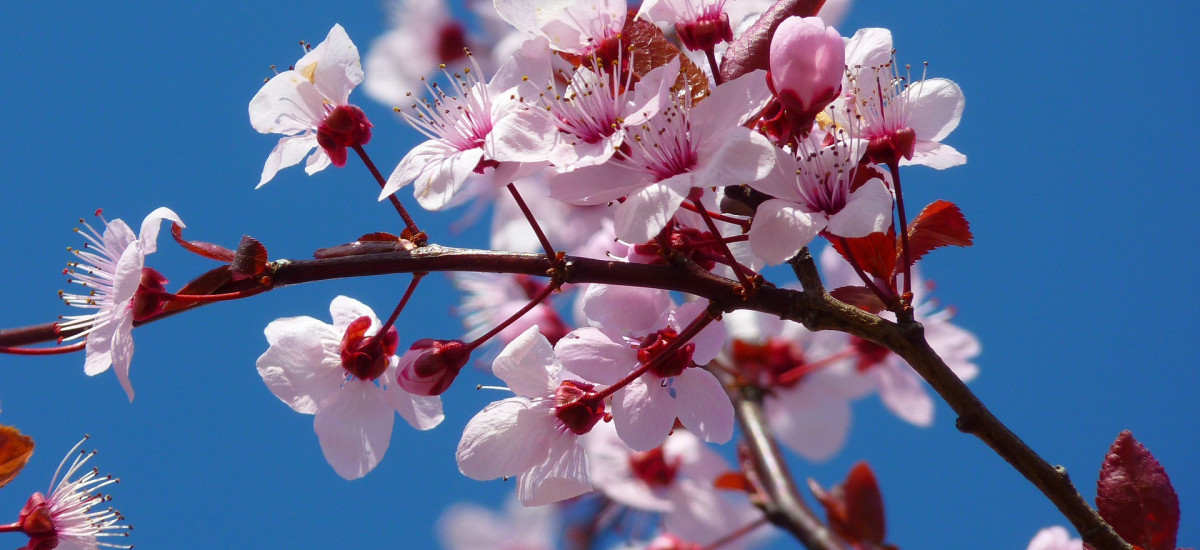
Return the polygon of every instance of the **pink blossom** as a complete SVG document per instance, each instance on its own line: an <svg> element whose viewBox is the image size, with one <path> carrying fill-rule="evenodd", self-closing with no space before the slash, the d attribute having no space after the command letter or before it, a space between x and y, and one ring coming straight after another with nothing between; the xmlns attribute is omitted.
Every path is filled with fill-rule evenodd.
<svg viewBox="0 0 1200 550"><path fill-rule="evenodd" d="M770 80L772 90L783 106L796 135L803 136L808 134L816 117L841 92L842 80L845 69L845 52L841 35L832 27L827 27L819 17L789 17L781 23L772 38L769 52Z"/></svg>
<svg viewBox="0 0 1200 550"><path fill-rule="evenodd" d="M844 97L837 102L832 112L835 120L848 124L853 120L860 126L858 137L870 140L868 155L873 162L884 164L896 161L901 165L918 164L940 169L965 164L966 157L950 146L941 143L959 124L965 104L964 95L957 84L947 79L935 78L911 82L907 75L901 75L895 60L891 33L886 28L860 29L846 44L846 74L843 84Z"/></svg>
<svg viewBox="0 0 1200 550"><path fill-rule="evenodd" d="M123 524L125 518L113 508L95 509L109 501L111 497L101 493L100 489L120 481L110 475L100 475L97 469L83 470L84 465L96 455L96 451L75 453L87 438L87 436L71 449L60 464L52 480L50 497L34 492L22 509L16 526L31 538L25 550L96 550L101 547L130 549L132 545L119 545L103 540L109 537L128 537L133 527ZM60 481L59 476L68 459L73 459ZM77 479L70 479L82 469L83 474Z"/></svg>
<svg viewBox="0 0 1200 550"><path fill-rule="evenodd" d="M1071 538L1069 532L1064 528L1060 526L1052 526L1040 530L1031 541L1027 550L1083 550L1083 543L1081 539Z"/></svg>
<svg viewBox="0 0 1200 550"><path fill-rule="evenodd" d="M717 44L732 41L733 35L729 15L726 11L726 4L732 3L727 0L646 0L639 9L638 16L652 21L663 21L672 24L685 47L692 51L713 49Z"/></svg>
<svg viewBox="0 0 1200 550"><path fill-rule="evenodd" d="M375 100L393 106L409 102L408 93L417 89L422 78L428 76L441 64L450 64L463 60L468 42L467 29L451 15L448 5L443 0L393 0L388 7L391 28L373 41L364 61L366 72L363 90Z"/></svg>
<svg viewBox="0 0 1200 550"><path fill-rule="evenodd" d="M494 0L494 7L501 17L515 28L529 36L547 38L551 49L576 54L590 54L617 35L624 25L627 8L626 0Z"/></svg>
<svg viewBox="0 0 1200 550"><path fill-rule="evenodd" d="M156 251L156 242L162 220L185 226L177 214L168 208L160 207L149 214L142 222L139 234L135 236L127 224L118 218L106 223L102 235L86 223L87 233L81 232L88 241L82 249L71 251L81 260L70 264L69 281L87 288L88 292L82 295L59 293L67 305L96 311L86 315L64 316L59 323L60 331L78 331L66 340L87 336L84 372L91 376L104 372L111 365L131 403L135 395L128 375L134 347L131 333L134 321L140 311L143 282L159 287L165 280L153 270L144 268L146 256Z"/></svg>
<svg viewBox="0 0 1200 550"><path fill-rule="evenodd" d="M349 93L364 80L358 50L340 25L335 25L323 41L297 61L293 69L279 73L270 79L250 101L249 110L251 125L261 133L276 133L284 135L267 158L258 187L262 186L272 179L278 170L297 164L308 156L305 171L311 175L331 165L342 166L346 163L346 147L366 143L370 138L370 124L359 108L348 104ZM325 122L336 112L332 121L343 128L331 128ZM314 148L319 148L314 154L307 156Z"/></svg>
<svg viewBox="0 0 1200 550"><path fill-rule="evenodd" d="M460 471L472 479L487 480L514 475L518 477L518 497L525 506L540 506L580 495L591 490L587 456L578 440L579 435L589 432L603 415L604 405L595 392L596 387L580 380L560 365L549 342L538 331L537 327L530 327L503 350L493 364L493 373L506 382L516 396L491 403L469 421L464 430L456 455Z"/></svg>
<svg viewBox="0 0 1200 550"><path fill-rule="evenodd" d="M683 425L706 441L722 443L733 437L733 408L719 381L711 373L693 366L707 363L719 353L725 330L719 322L712 322L690 341L674 351L672 356L615 391L612 398L612 413L618 435L635 450L647 451L661 444L678 419ZM687 325L704 313L705 302L693 302L677 308L670 306L666 291L592 284L585 292L583 310L595 326L575 329L556 344L555 350L564 367L594 382L609 385L618 383L662 353Z"/></svg>
<svg viewBox="0 0 1200 550"><path fill-rule="evenodd" d="M271 347L256 361L257 370L272 393L298 413L315 415L314 428L325 458L339 475L347 479L357 479L367 474L381 461L389 446L395 413L399 413L414 428L426 430L437 426L443 419L440 398L411 395L396 384L396 335L372 340L382 325L369 307L351 298L339 295L330 304L333 325L305 316L278 319L269 323L264 332ZM383 348L372 347L375 342L383 343Z"/></svg>

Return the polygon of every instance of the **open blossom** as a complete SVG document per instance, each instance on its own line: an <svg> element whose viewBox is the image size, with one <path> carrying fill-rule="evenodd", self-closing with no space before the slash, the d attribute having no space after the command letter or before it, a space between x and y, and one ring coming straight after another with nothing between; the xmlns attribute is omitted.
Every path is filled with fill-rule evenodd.
<svg viewBox="0 0 1200 550"><path fill-rule="evenodd" d="M848 123L852 119L859 119L861 127L858 137L870 140L868 155L872 161L882 164L897 162L901 165L916 164L942 169L964 164L967 158L951 146L940 143L959 125L966 99L957 84L947 79L934 78L913 82L900 75L895 59L891 32L882 28L860 29L846 44L846 73L843 83L843 96L831 111L835 120Z"/></svg>
<svg viewBox="0 0 1200 550"><path fill-rule="evenodd" d="M773 197L758 206L750 232L750 243L754 252L770 264L779 264L792 257L824 230L835 236L850 238L863 237L871 233L884 230L891 222L893 198L878 172L858 164L868 147L865 139L837 140L825 147L818 146L810 139L799 141L796 153L781 149L777 150L776 170L750 186Z"/></svg>
<svg viewBox="0 0 1200 550"><path fill-rule="evenodd" d="M770 96L761 73L753 72L718 86L709 96L694 105L689 92L640 126L627 128L624 143L630 146L627 153L606 163L557 175L551 182L553 197L574 204L586 205L603 204L625 198L616 208L615 225L617 237L627 242L638 243L649 240L664 228L693 189L739 185L764 178L774 165L774 149L766 138L740 125L764 105Z"/></svg>
<svg viewBox="0 0 1200 550"><path fill-rule="evenodd" d="M64 316L58 325L61 332L78 331L67 339L86 336L85 373L92 377L112 367L131 402L135 397L128 374L134 347L131 332L135 318L139 317L145 304L140 298L149 294L143 289L160 290L165 279L155 271L144 267L146 256L156 251L156 242L162 220L184 226L177 213L161 206L143 220L138 236L134 234L128 225L120 219L106 221L102 235L86 223L87 232L81 232L88 241L83 249L71 250L80 260L70 264L69 281L89 289L85 295L60 293L66 304L96 311L86 315Z"/></svg>
<svg viewBox="0 0 1200 550"><path fill-rule="evenodd" d="M95 468L84 471L77 479L72 479L96 453L96 451L75 453L88 437L84 437L66 456L56 471L54 478L63 473L63 477L56 483L52 480L51 495L47 497L41 493L33 494L22 509L16 527L30 537L26 550L96 550L101 547L129 549L132 545L119 545L103 540L110 537L128 537L132 527L122 523L126 519L114 508L95 509L111 500L99 489L120 481L109 475L101 475ZM73 459L65 473L61 472L69 459Z"/></svg>
<svg viewBox="0 0 1200 550"><path fill-rule="evenodd" d="M469 421L458 446L456 455L460 472L473 479L486 480L518 475L518 497L525 506L540 506L580 495L591 490L587 455L577 438L591 430L604 415L604 404L594 385L581 380L567 370L556 360L554 350L536 326L528 329L505 347L493 364L493 373L507 383L516 396L491 403Z"/></svg>
<svg viewBox="0 0 1200 550"><path fill-rule="evenodd" d="M651 365L649 369L614 392L612 400L612 415L620 438L637 451L647 451L660 445L674 426L677 418L683 425L706 441L722 443L731 439L733 430L733 408L724 390L714 375L696 366L712 360L720 350L724 334L722 323L712 322L687 343L670 352L670 356L654 362L689 324L705 313L706 302L696 301L677 308L671 306L669 296L665 291L594 284L585 292L583 310L594 326L581 328L571 332L556 344L555 350L564 367L591 381L607 385L622 382L636 370Z"/></svg>
<svg viewBox="0 0 1200 550"><path fill-rule="evenodd" d="M264 332L271 347L256 361L257 370L273 394L297 412L315 415L314 426L325 458L339 475L347 479L357 479L369 473L382 459L389 446L395 411L416 429L426 430L437 426L443 419L440 398L411 395L396 384L397 338L394 328L383 338L372 339L382 325L370 308L354 299L339 295L330 304L333 325L305 316L278 319L268 324Z"/></svg>
<svg viewBox="0 0 1200 550"><path fill-rule="evenodd" d="M529 36L546 38L551 48L558 51L577 54L589 54L607 46L610 40L616 37L624 25L627 9L627 0L494 0L494 7L501 17L518 30Z"/></svg>
<svg viewBox="0 0 1200 550"><path fill-rule="evenodd" d="M435 84L430 86L432 102L413 103L409 112L401 112L406 120L429 139L409 151L390 176L380 196L382 200L410 183L414 184L414 196L422 207L436 211L451 205L471 174L488 172L499 187L544 168L550 145L551 122L543 115L529 112L531 108L524 100L524 96L534 97L536 86L530 82L546 82L549 77L548 51L543 40L530 40L487 82L482 81L478 64L471 57L472 67L450 77L452 89L448 93Z"/></svg>
<svg viewBox="0 0 1200 550"><path fill-rule="evenodd" d="M307 159L305 171L311 175L331 165L345 166L348 146L367 144L371 136L371 124L359 108L348 104L349 94L364 78L357 48L340 25L335 25L323 41L297 61L293 69L282 72L271 78L252 99L249 105L249 114L252 126L261 133L284 134L270 154L264 166L259 187L271 180L278 170L297 164L314 149L319 149Z"/></svg>
<svg viewBox="0 0 1200 550"><path fill-rule="evenodd" d="M733 3L729 0L645 0L639 10L638 15L652 21L664 21L672 24L685 47L692 51L713 49L717 44L732 41L733 35L729 15L726 11L726 4Z"/></svg>

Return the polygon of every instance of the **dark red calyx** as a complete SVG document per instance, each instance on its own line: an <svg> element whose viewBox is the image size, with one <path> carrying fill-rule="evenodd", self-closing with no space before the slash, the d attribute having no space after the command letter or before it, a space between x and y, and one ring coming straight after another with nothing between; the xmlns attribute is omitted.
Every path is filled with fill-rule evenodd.
<svg viewBox="0 0 1200 550"><path fill-rule="evenodd" d="M805 359L800 348L788 342L772 339L762 344L754 344L738 340L733 340L732 353L735 362L748 376L751 380L755 380L767 387L781 387L790 388L802 380L804 376L782 376L806 365Z"/></svg>
<svg viewBox="0 0 1200 550"><path fill-rule="evenodd" d="M594 386L585 382L568 380L562 382L555 391L555 416L566 428L579 436L589 432L597 422L603 418L605 409L603 399L594 391Z"/></svg>
<svg viewBox="0 0 1200 550"><path fill-rule="evenodd" d="M642 341L637 350L637 356L640 363L644 365L655 361L655 366L648 371L662 378L667 378L680 375L685 369L693 365L692 356L696 345L691 342L686 343L672 351L668 352L668 356L659 358L670 344L678 338L678 334L673 328L667 328L646 336Z"/></svg>
<svg viewBox="0 0 1200 550"><path fill-rule="evenodd" d="M132 301L131 311L135 321L142 321L155 316L161 311L165 303L171 298L164 286L169 280L155 269L143 267L141 279Z"/></svg>
<svg viewBox="0 0 1200 550"><path fill-rule="evenodd" d="M840 85L838 88L829 88L819 92L812 103L808 104L794 92L790 90L782 90L774 95L782 107L783 112L782 116L787 120L787 124L791 133L789 137L802 138L810 133L818 115L841 93ZM768 74L768 83L771 78Z"/></svg>
<svg viewBox="0 0 1200 550"><path fill-rule="evenodd" d="M57 532L50 509L43 493L34 493L27 501L20 512L17 524L30 539L29 544L23 548L30 550L51 550L58 547Z"/></svg>
<svg viewBox="0 0 1200 550"><path fill-rule="evenodd" d="M339 167L345 166L347 158L347 147L359 147L369 142L372 136L371 129L373 125L361 109L353 105L343 105L334 108L317 128L317 142L330 158L333 165Z"/></svg>
<svg viewBox="0 0 1200 550"><path fill-rule="evenodd" d="M449 64L466 56L467 45L465 31L462 25L457 22L449 22L439 29L437 36L437 44L436 49L439 62L445 64Z"/></svg>
<svg viewBox="0 0 1200 550"><path fill-rule="evenodd" d="M915 151L916 138L915 131L910 128L905 127L869 140L866 156L871 162L883 165L891 165L898 162L901 158L911 160Z"/></svg>
<svg viewBox="0 0 1200 550"><path fill-rule="evenodd" d="M677 457L671 462L666 461L662 448L658 447L649 451L633 453L629 459L631 469L635 477L641 480L651 487L666 487L671 485L676 476L681 459Z"/></svg>
<svg viewBox="0 0 1200 550"><path fill-rule="evenodd" d="M340 355L343 368L350 374L361 380L375 381L389 366L391 357L395 354L398 343L398 333L394 327L390 327L386 333L378 338L366 335L372 324L372 318L363 315L350 323L342 340Z"/></svg>
<svg viewBox="0 0 1200 550"><path fill-rule="evenodd" d="M471 349L461 340L438 340L425 338L414 342L408 351L401 357L398 369L398 383L404 390L416 395L435 396L444 393L451 385L470 358Z"/></svg>
<svg viewBox="0 0 1200 550"><path fill-rule="evenodd" d="M720 260L725 260L723 252L710 232L688 227L682 226L673 218L656 238L644 243L634 245L632 251L643 263L656 264L667 264L667 256L672 253L681 253L705 270L712 270ZM663 241L668 248L663 248Z"/></svg>
<svg viewBox="0 0 1200 550"><path fill-rule="evenodd" d="M718 14L704 14L697 21L676 23L674 27L685 47L692 51L708 50L723 42L730 42L734 38L727 13L722 12Z"/></svg>
<svg viewBox="0 0 1200 550"><path fill-rule="evenodd" d="M858 360L856 366L857 372L864 372L873 366L882 363L891 352L886 348L870 341L857 337L851 337L851 345L857 354Z"/></svg>

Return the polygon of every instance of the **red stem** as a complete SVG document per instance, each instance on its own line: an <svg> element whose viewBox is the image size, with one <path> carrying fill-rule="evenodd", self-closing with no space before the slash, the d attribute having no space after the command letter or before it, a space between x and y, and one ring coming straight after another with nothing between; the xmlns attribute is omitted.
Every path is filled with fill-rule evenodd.
<svg viewBox="0 0 1200 550"><path fill-rule="evenodd" d="M709 230L717 240L717 243L723 254L729 259L731 267L744 290L744 296L748 298L754 293L756 289L749 280L741 266L733 255L727 244L721 239L722 235L697 196L690 199L696 208L697 213L701 216Z"/></svg>
<svg viewBox="0 0 1200 550"><path fill-rule="evenodd" d="M420 237L422 235L415 222L396 196L392 193L388 198L396 210L403 220L410 234L410 238L415 242L420 242L426 240ZM361 145L354 145L352 147L362 160L375 179L382 189L386 187L386 180L379 171L369 157Z"/></svg>
<svg viewBox="0 0 1200 550"><path fill-rule="evenodd" d="M740 226L745 230L749 228L751 222L747 219L743 219L726 216L722 214L708 211L708 215L712 217L715 220ZM700 213L695 206L686 202L681 205L684 208L693 212Z"/></svg>
<svg viewBox="0 0 1200 550"><path fill-rule="evenodd" d="M383 325L373 338L379 338L387 332L389 328L393 326L398 317L415 291L416 288L426 273L417 272L413 274L412 278L404 294L396 307Z"/></svg>
<svg viewBox="0 0 1200 550"><path fill-rule="evenodd" d="M911 278L910 273L908 228L901 186L898 160L893 160L887 164L892 176L896 194L897 208L901 229L902 251L900 257L903 266L904 284L904 295L911 296ZM902 298L902 307L907 305ZM903 315L898 310L897 315ZM906 316L911 320L911 314Z"/></svg>
<svg viewBox="0 0 1200 550"><path fill-rule="evenodd" d="M557 254L527 205L513 183L508 183L507 187L514 199L535 233L547 255L547 260L553 264L557 261Z"/></svg>
<svg viewBox="0 0 1200 550"><path fill-rule="evenodd" d="M715 319L706 309L704 313L692 321L673 341L651 360L641 366L619 381L596 394L593 399L600 400L606 398L627 385L664 361L677 350L693 338L710 323Z"/></svg>
<svg viewBox="0 0 1200 550"><path fill-rule="evenodd" d="M71 345L48 348L3 347L0 347L0 353L16 355L23 355L34 356L64 354L76 352L84 349L86 342L82 341Z"/></svg>
<svg viewBox="0 0 1200 550"><path fill-rule="evenodd" d="M543 301L552 293L558 289L562 283L556 280L552 280L549 284L538 293L532 300L511 316L488 332L475 340L467 344L467 350L473 350L506 328Z"/></svg>

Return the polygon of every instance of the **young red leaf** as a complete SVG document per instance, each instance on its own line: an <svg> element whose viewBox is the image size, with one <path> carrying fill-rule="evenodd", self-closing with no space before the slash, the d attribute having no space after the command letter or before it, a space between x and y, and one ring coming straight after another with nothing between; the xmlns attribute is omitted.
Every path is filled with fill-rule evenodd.
<svg viewBox="0 0 1200 550"><path fill-rule="evenodd" d="M722 490L735 491L744 492L748 494L754 494L756 491L755 487L745 475L739 472L731 471L719 475L713 482L714 488Z"/></svg>
<svg viewBox="0 0 1200 550"><path fill-rule="evenodd" d="M1097 489L1096 503L1099 514L1126 541L1147 550L1174 550L1180 518L1178 498L1164 469L1150 452L1133 437L1129 430L1121 432L1109 450L1101 469Z"/></svg>
<svg viewBox="0 0 1200 550"><path fill-rule="evenodd" d="M172 223L171 233L175 241L181 246L187 250L203 257L223 262L231 262L235 257L235 252L219 245L197 241L188 241L182 238L182 228L177 224Z"/></svg>
<svg viewBox="0 0 1200 550"><path fill-rule="evenodd" d="M383 242L396 242L402 239L398 236L385 232L376 232L372 233L366 234L356 239L360 242L378 241Z"/></svg>
<svg viewBox="0 0 1200 550"><path fill-rule="evenodd" d="M888 280L894 271L897 263L897 239L890 229L887 233L877 232L861 238L845 239L833 237L829 239L835 250L845 258L852 265L856 264L867 273L879 279Z"/></svg>
<svg viewBox="0 0 1200 550"><path fill-rule="evenodd" d="M5 425L0 425L0 488L6 485L18 475L33 454L34 446L34 440L13 427Z"/></svg>
<svg viewBox="0 0 1200 550"><path fill-rule="evenodd" d="M246 278L260 275L266 271L268 259L267 250L259 241L248 236L243 236L239 244L235 258L230 262L234 280L240 280Z"/></svg>
<svg viewBox="0 0 1200 550"><path fill-rule="evenodd" d="M839 300L848 304L859 308L870 313L876 314L886 309L886 304L883 303L877 295L865 286L845 286L830 290L830 295Z"/></svg>
<svg viewBox="0 0 1200 550"><path fill-rule="evenodd" d="M841 537L852 543L866 542L876 546L882 545L886 534L883 500L875 477L867 462L860 462L853 466L845 481L828 491L823 490L814 480L809 480L810 487L817 499L826 510L830 527Z"/></svg>
<svg viewBox="0 0 1200 550"><path fill-rule="evenodd" d="M933 249L950 245L967 247L973 245L973 237L966 219L956 204L939 199L926 207L909 225L909 244L911 248L909 255L910 266Z"/></svg>

